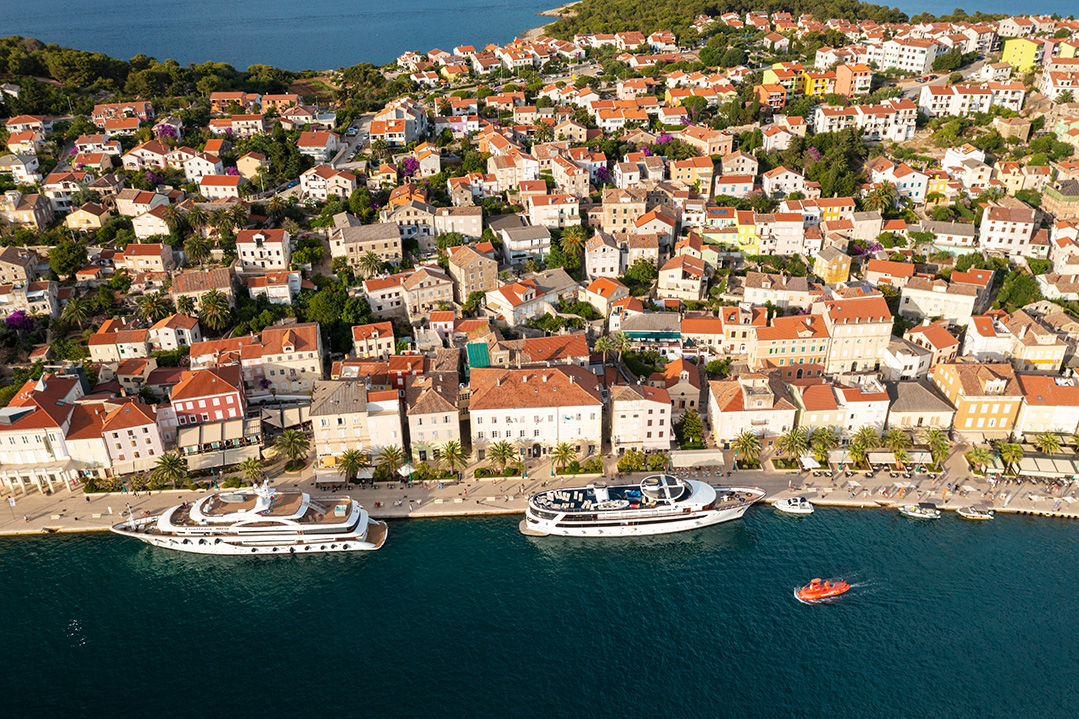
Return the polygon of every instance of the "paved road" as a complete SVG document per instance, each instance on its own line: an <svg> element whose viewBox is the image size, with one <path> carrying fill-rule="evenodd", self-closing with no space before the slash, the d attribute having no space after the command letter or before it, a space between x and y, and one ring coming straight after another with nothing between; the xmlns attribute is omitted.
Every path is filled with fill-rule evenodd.
<svg viewBox="0 0 1079 719"><path fill-rule="evenodd" d="M954 447L943 477L933 480L926 475L915 475L910 481L917 486L903 491L895 482L907 481L879 471L872 480L857 472L852 478L840 472L815 478L808 472L741 471L728 475L714 470L688 476L714 484L747 484L764 488L770 497L805 494L817 503L844 506L883 506L930 499L949 509L985 502L1001 509L1079 518L1079 491L1074 487L1046 488L1044 482L1014 480L992 487L983 479L972 477L966 468L962 453L968 447ZM528 478L489 479L427 484L385 483L373 488L353 488L340 492L358 500L377 518L429 517L472 514L522 513L527 503L527 495L551 486L574 486L593 479L552 477L550 461L529 461ZM73 531L100 530L118 522L129 503L137 516L145 511L157 511L203 495L190 490L165 491L148 494L86 494L61 490L50 497L34 493L16 497L16 506L5 513L0 506L0 534L39 533L47 527ZM284 475L278 462L266 470L273 486L301 488L316 495L326 494L326 490L315 488L310 467L298 474ZM609 482L615 478L614 457L604 459ZM622 481L642 479L648 472L622 476ZM477 464L465 471L470 477Z"/></svg>

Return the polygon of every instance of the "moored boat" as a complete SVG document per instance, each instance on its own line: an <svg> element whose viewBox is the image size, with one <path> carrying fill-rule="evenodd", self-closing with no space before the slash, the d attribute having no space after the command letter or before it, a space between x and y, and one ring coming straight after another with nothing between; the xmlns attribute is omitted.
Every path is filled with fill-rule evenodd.
<svg viewBox="0 0 1079 719"><path fill-rule="evenodd" d="M921 502L917 504L900 506L899 512L909 517L921 519L939 519L941 515L940 511L933 502Z"/></svg>
<svg viewBox="0 0 1079 719"><path fill-rule="evenodd" d="M813 578L810 583L796 592L797 598L804 602L809 603L831 598L842 594L850 589L850 584L843 580L823 580L819 578Z"/></svg>
<svg viewBox="0 0 1079 719"><path fill-rule="evenodd" d="M993 519L995 515L993 510L984 505L977 505L959 508L956 513L961 517L966 519L983 521Z"/></svg>
<svg viewBox="0 0 1079 719"><path fill-rule="evenodd" d="M813 513L814 507L810 501L804 497L794 497L790 498L776 500L771 503L774 508L785 513L800 515L808 515Z"/></svg>
<svg viewBox="0 0 1079 719"><path fill-rule="evenodd" d="M641 483L609 486L603 482L572 489L554 489L538 493L530 499L525 518L520 524L520 532L531 536L614 537L666 534L700 528L740 518L750 506L765 496L763 489L746 486L724 486L716 488L706 483L665 474L647 476Z"/></svg>
<svg viewBox="0 0 1079 719"><path fill-rule="evenodd" d="M266 482L252 489L215 493L191 503L183 503L156 514L127 520L111 527L111 531L160 547L193 553L228 555L259 555L364 551L377 550L385 542L387 531L386 523L371 519L367 511L351 498L312 498L306 493L294 490L275 490Z"/></svg>

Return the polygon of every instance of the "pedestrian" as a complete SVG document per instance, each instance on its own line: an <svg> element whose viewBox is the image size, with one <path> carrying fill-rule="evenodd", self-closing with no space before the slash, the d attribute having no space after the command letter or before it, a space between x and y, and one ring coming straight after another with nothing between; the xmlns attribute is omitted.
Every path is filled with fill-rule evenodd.
<svg viewBox="0 0 1079 719"><path fill-rule="evenodd" d="M85 500L88 504L90 501L90 499L88 495L85 496Z"/></svg>
<svg viewBox="0 0 1079 719"><path fill-rule="evenodd" d="M31 520L30 519L28 515L24 515L24 522L28 522L27 523Z"/></svg>

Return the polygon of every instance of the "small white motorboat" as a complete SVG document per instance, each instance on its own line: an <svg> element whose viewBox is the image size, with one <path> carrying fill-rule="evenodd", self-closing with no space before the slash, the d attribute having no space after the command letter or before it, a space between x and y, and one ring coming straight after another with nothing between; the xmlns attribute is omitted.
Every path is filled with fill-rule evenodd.
<svg viewBox="0 0 1079 719"><path fill-rule="evenodd" d="M985 505L975 505L961 508L957 510L957 514L963 518L973 520L990 520L994 518L995 513Z"/></svg>
<svg viewBox="0 0 1079 719"><path fill-rule="evenodd" d="M940 519L941 513L932 502L921 502L917 504L900 506L899 512L906 516L919 519Z"/></svg>
<svg viewBox="0 0 1079 719"><path fill-rule="evenodd" d="M790 498L776 500L771 503L774 508L785 513L801 515L808 515L813 513L814 509L813 505L804 497L794 497Z"/></svg>

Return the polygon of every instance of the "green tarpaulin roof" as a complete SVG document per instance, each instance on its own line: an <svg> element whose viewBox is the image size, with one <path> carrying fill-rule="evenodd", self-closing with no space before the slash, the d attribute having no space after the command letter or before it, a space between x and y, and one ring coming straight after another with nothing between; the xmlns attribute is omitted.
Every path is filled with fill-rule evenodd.
<svg viewBox="0 0 1079 719"><path fill-rule="evenodd" d="M482 368L490 366L490 358L487 343L478 342L476 343L471 343L466 346L467 359L469 368Z"/></svg>

